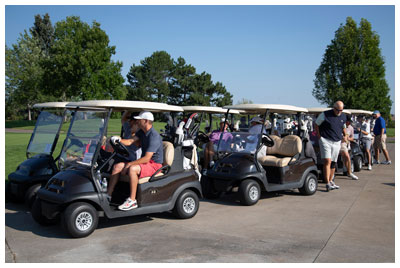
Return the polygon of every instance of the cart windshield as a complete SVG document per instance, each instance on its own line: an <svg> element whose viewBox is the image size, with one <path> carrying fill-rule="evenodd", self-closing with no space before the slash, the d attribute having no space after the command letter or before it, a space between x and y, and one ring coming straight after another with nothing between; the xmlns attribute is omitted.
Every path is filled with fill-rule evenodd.
<svg viewBox="0 0 400 268"><path fill-rule="evenodd" d="M52 153L54 143L61 124L62 124L63 120L63 110L55 111L43 111L39 114L33 134L27 149L27 152L33 154L44 154L51 155Z"/></svg>
<svg viewBox="0 0 400 268"><path fill-rule="evenodd" d="M232 138L229 142L229 144L228 144L223 140L221 135L221 137L220 144L218 150L218 151L222 152L233 153L238 153L255 154L259 141L261 134L254 134L247 132L234 132L230 134L232 134Z"/></svg>
<svg viewBox="0 0 400 268"><path fill-rule="evenodd" d="M107 111L77 111L71 124L60 158L60 167L65 168L69 166L82 166L91 167L93 156L99 143L105 142L105 137L102 136L103 130L105 126L105 120L107 116Z"/></svg>

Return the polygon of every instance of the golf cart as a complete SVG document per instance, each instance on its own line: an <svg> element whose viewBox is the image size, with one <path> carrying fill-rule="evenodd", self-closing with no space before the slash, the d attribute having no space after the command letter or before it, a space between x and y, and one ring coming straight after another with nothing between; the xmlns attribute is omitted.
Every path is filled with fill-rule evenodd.
<svg viewBox="0 0 400 268"><path fill-rule="evenodd" d="M259 134L253 134L250 132L236 132L232 133L232 140L228 150L202 178L203 194L208 197L217 198L222 192L231 193L238 189L239 200L244 205L253 205L257 203L261 195L261 191L280 191L298 188L302 194L311 195L316 192L318 183L318 170L314 159L312 146L306 146L309 142L308 138L297 135L287 135L282 138L278 136L265 134L265 125L263 124ZM293 106L269 104L241 104L222 107L229 110L234 109L241 110L241 113L254 114L261 114L265 120L270 113L287 114L296 114L298 118L303 113L307 112L307 109ZM263 156L260 152L266 149L263 145L267 146L266 153ZM305 148L311 148L311 150Z"/></svg>
<svg viewBox="0 0 400 268"><path fill-rule="evenodd" d="M153 112L183 112L182 108L161 103L132 101L103 100L105 101L86 101L70 103L66 106L76 107L59 160L60 172L51 178L45 187L40 189L32 208L32 216L39 224L51 224L56 222L60 216L62 224L70 235L77 238L88 236L96 229L99 217L115 218L171 211L179 218L191 218L197 213L199 206L199 197L201 197L201 189L198 174L192 167L184 168L184 146L175 146L170 142L163 142L164 150L164 165L150 177L140 178L137 191L137 200L139 207L129 211L122 211L118 210L116 200L124 200L130 195L123 189L129 189L129 185L125 184L130 180L122 175L113 193L111 201L107 201L106 194L107 187L105 183L110 174L106 167L117 153L124 156L128 155L127 148L118 141L110 143L115 151L105 159L101 157L107 132L107 128L112 111L122 111L139 112L145 110Z"/></svg>
<svg viewBox="0 0 400 268"><path fill-rule="evenodd" d="M209 134L214 130L219 129L219 125L220 119L216 124L215 128L213 128L213 116L218 115L221 117L226 114L228 110L220 107L204 106L182 106L185 113L191 113L187 122L184 128L189 132L191 137L193 137L195 144L198 148L199 160L199 168L201 171L204 161L204 151L203 147L209 140ZM231 109L229 112L229 119L232 124L228 126L232 132L234 127L233 125L234 115L238 115L241 111ZM204 131L200 129L204 120L206 122L206 126L204 127ZM190 122L195 122L191 124Z"/></svg>
<svg viewBox="0 0 400 268"><path fill-rule="evenodd" d="M362 152L357 148L353 150L356 144L355 142L350 142L351 149L348 150L350 156L351 162L351 172L357 172L361 170L364 156ZM324 112L332 108L316 107L313 108L308 108L308 114L312 116L314 122L320 113ZM340 153L336 163L336 169L335 173L340 173L347 177L347 170L343 162ZM313 143L314 149L316 153L317 157L317 165L322 174L323 167L322 160L320 156L319 142L315 139ZM347 108L342 111L347 115L351 115L351 113ZM321 178L323 180L322 175Z"/></svg>
<svg viewBox="0 0 400 268"><path fill-rule="evenodd" d="M27 159L18 166L15 172L9 174L6 186L6 198L11 201L24 201L30 207L39 188L45 184L52 176L58 172L58 168L56 164L58 157L53 158L53 153L56 147L59 137L61 127L67 112L65 108L67 102L48 102L33 105L33 107L40 110L35 126L26 150L26 155Z"/></svg>
<svg viewBox="0 0 400 268"><path fill-rule="evenodd" d="M356 163L356 160L355 163L354 170L357 171L361 170L361 167L364 165L368 166L368 157L362 138L364 134L358 129L359 122L358 121L359 117L363 117L367 120L373 119L372 118L373 111L369 111L356 109L347 109L352 115L354 123L353 128L354 126L354 138L356 141L351 143L351 150L354 155L362 155L362 160L359 158ZM374 159L374 149L372 145L370 150L371 156L371 160ZM373 165L373 161L371 161L371 165Z"/></svg>

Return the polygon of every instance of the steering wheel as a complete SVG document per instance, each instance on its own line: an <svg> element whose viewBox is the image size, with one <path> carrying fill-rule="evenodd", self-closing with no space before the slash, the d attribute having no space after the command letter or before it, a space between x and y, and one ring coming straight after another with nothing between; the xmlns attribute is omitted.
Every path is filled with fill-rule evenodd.
<svg viewBox="0 0 400 268"><path fill-rule="evenodd" d="M265 146L269 147L273 147L274 145L274 141L269 135L265 134L263 134L262 137L262 142Z"/></svg>
<svg viewBox="0 0 400 268"><path fill-rule="evenodd" d="M116 152L122 156L127 157L129 157L129 152L126 146L119 141L121 140L118 140L114 143L112 139L110 139L110 143L115 152Z"/></svg>

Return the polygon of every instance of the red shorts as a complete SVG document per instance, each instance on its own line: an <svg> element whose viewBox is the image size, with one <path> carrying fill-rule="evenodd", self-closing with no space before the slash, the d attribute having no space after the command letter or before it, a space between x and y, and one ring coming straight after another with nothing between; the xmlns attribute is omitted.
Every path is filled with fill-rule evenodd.
<svg viewBox="0 0 400 268"><path fill-rule="evenodd" d="M155 172L156 171L162 167L162 164L157 163L152 160L151 159L148 163L144 164L139 164L140 168L141 168L141 172L140 173L139 178L148 177L152 176Z"/></svg>

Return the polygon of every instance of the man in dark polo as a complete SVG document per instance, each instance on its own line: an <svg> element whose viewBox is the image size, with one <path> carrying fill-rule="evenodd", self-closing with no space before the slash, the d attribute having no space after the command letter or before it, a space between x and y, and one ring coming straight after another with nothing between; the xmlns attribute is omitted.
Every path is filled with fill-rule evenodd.
<svg viewBox="0 0 400 268"><path fill-rule="evenodd" d="M326 189L327 191L340 188L333 181L335 170L335 166L339 153L342 139L345 134L346 124L346 116L342 113L343 111L344 105L342 101L338 101L334 103L333 109L325 111L319 115L316 121L316 130L319 141L321 157L323 162L323 173L324 179L326 183Z"/></svg>

